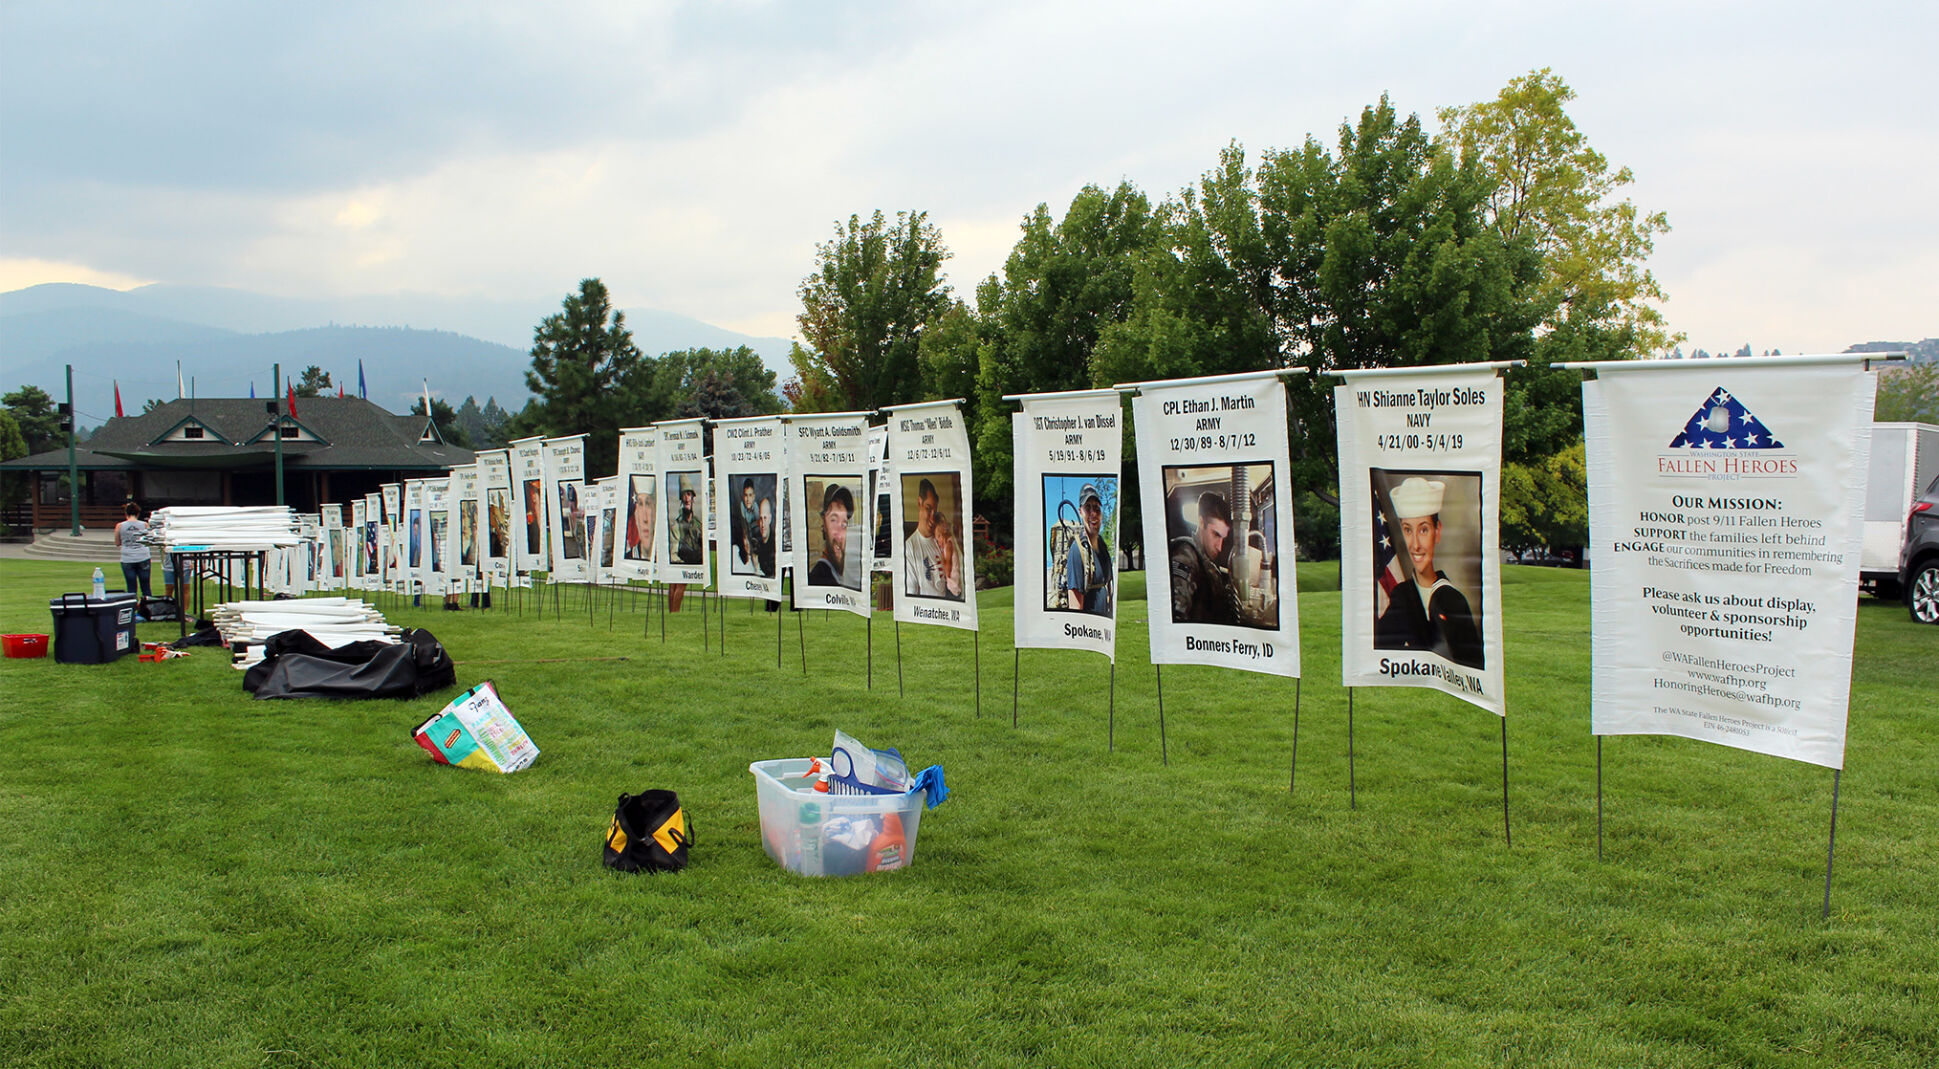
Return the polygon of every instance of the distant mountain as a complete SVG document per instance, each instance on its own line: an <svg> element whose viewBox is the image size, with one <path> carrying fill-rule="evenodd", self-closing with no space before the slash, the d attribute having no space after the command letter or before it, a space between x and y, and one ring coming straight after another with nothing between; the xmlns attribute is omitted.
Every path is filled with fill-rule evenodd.
<svg viewBox="0 0 1939 1069"><path fill-rule="evenodd" d="M523 382L533 330L544 317L559 310L560 300L526 302L410 295L319 299L281 298L238 289L158 284L125 291L75 284L46 284L0 294L0 389L33 383L64 397L64 364L74 364L76 398L83 425L94 425L113 413L112 382L121 382L124 405L136 410L146 398L175 396L175 362L205 396L246 396L252 381L258 394L269 393L272 364L282 363L284 375L297 375L314 363L354 393L358 358L363 358L370 399L398 411L408 406L428 377L433 394L455 405L470 395L516 411L528 396ZM784 381L790 374L787 339L747 336L671 312L629 308L625 318L641 351L651 354L701 346L723 348L747 345Z"/></svg>

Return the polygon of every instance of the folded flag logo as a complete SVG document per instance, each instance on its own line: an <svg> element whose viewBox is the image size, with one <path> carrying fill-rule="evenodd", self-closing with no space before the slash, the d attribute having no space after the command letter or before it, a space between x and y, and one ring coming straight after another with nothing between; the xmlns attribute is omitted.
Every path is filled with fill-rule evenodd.
<svg viewBox="0 0 1939 1069"><path fill-rule="evenodd" d="M1781 449L1784 445L1738 400L1720 385L1688 420L1683 429L1670 444L1670 448L1719 449Z"/></svg>

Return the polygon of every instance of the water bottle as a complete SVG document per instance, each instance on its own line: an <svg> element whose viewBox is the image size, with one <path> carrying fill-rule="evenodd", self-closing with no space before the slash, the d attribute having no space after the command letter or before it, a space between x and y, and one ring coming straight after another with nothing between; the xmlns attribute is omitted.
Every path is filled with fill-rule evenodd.
<svg viewBox="0 0 1939 1069"><path fill-rule="evenodd" d="M100 567L96 566L93 572L92 581L93 597L97 599L105 599L105 577Z"/></svg>

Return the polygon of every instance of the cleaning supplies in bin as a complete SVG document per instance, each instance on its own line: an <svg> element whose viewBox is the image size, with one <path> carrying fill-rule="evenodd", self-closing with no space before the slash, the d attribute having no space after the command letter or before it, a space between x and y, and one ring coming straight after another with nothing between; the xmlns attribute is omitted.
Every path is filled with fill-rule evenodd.
<svg viewBox="0 0 1939 1069"><path fill-rule="evenodd" d="M839 731L829 757L757 762L749 766L756 779L765 850L782 866L803 875L847 875L904 868L912 862L921 814L948 798L942 767L934 764L911 777L899 751L872 749Z"/></svg>

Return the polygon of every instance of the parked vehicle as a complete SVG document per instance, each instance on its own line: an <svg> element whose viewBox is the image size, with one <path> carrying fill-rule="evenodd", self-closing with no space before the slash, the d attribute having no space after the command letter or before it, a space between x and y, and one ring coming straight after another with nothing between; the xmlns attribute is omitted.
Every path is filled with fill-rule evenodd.
<svg viewBox="0 0 1939 1069"><path fill-rule="evenodd" d="M1916 622L1939 625L1939 478L1935 478L1910 508L1905 524L1905 534L1898 577L1911 616Z"/></svg>
<svg viewBox="0 0 1939 1069"><path fill-rule="evenodd" d="M1898 598L1904 589L1900 576L1903 540L1907 535L1907 515L1920 491L1939 476L1939 426L1913 422L1873 423L1870 472L1864 510L1864 526L1860 565L1860 586L1880 598Z"/></svg>

